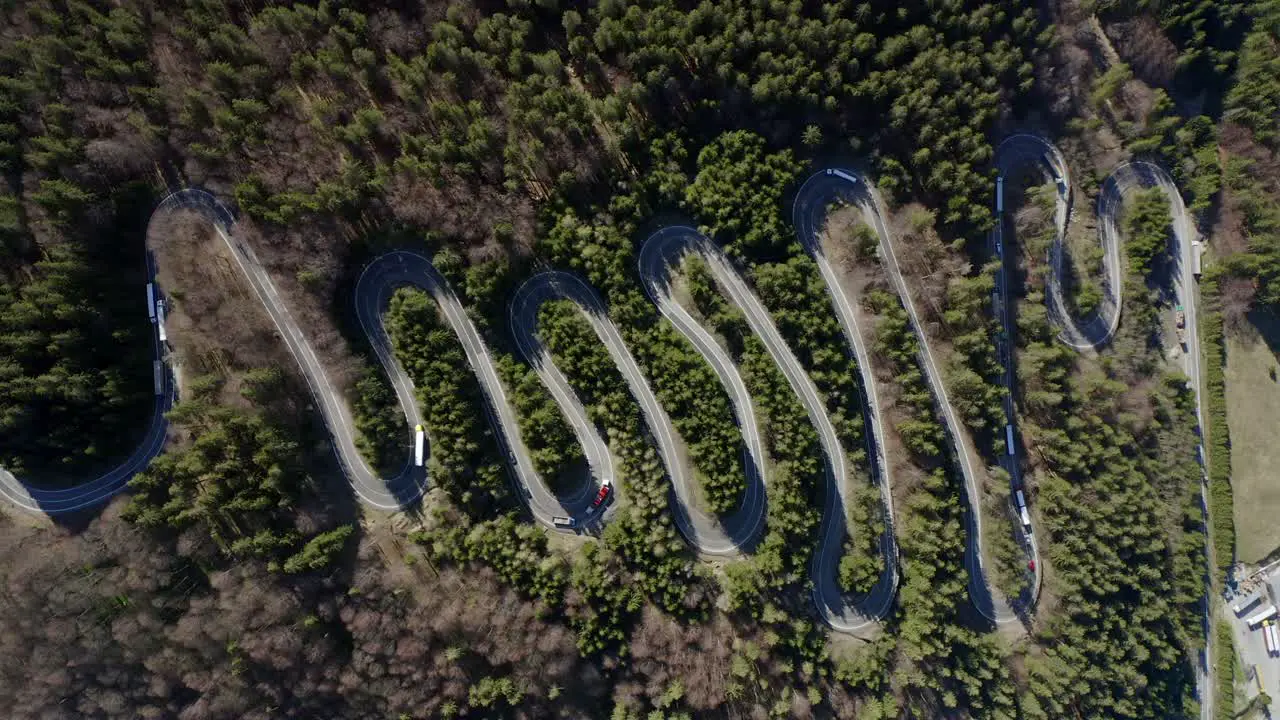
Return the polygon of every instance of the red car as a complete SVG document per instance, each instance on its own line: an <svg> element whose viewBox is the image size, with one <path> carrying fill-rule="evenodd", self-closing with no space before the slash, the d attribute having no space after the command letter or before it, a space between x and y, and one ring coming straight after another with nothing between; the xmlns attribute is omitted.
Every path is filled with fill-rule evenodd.
<svg viewBox="0 0 1280 720"><path fill-rule="evenodd" d="M599 508L606 502L611 492L611 486L607 484L603 484L592 503L592 508Z"/></svg>

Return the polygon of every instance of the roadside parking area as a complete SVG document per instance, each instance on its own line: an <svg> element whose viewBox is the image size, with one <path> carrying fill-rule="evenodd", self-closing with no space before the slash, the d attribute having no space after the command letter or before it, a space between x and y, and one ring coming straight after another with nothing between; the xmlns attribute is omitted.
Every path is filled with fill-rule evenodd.
<svg viewBox="0 0 1280 720"><path fill-rule="evenodd" d="M1273 566L1240 583L1226 598L1226 615L1232 627L1236 649L1246 683L1245 697L1250 700L1264 691L1273 699L1280 699L1280 615L1276 611L1280 597L1280 568ZM1266 636L1268 624L1272 627L1272 642L1275 652L1269 650Z"/></svg>

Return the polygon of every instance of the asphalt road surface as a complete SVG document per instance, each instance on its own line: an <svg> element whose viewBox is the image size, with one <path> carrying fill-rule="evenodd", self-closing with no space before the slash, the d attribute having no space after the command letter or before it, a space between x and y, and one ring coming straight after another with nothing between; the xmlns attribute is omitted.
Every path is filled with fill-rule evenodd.
<svg viewBox="0 0 1280 720"><path fill-rule="evenodd" d="M820 544L813 566L813 601L827 624L837 631L855 633L874 624L889 612L896 587L896 561L891 528L883 535L881 549L886 559L886 570L871 591L861 598L847 598L838 586L838 571L846 529L846 492L850 481L845 454L819 392L774 325L772 316L728 258L713 243L691 227L673 226L658 230L642 247L639 259L640 273L659 308L704 355L730 391L748 449L759 460L747 461L753 475L743 509L756 507L755 488L764 486L758 475L763 455L762 444L751 408L751 401L733 363L713 337L670 296L669 271L686 253L701 256L729 301L742 312L753 332L758 336L800 400L819 435L824 452L827 481ZM760 524L752 511L742 523L750 522L754 533Z"/></svg>
<svg viewBox="0 0 1280 720"><path fill-rule="evenodd" d="M389 511L401 509L417 500L426 488L426 470L408 462L398 474L389 478L382 478L369 466L356 447L354 425L348 403L331 383L322 364L249 244L234 237L222 223L214 223L219 235L228 246L242 272L267 312L290 353L300 367L329 434L342 471L358 498L370 506ZM365 329L395 388L408 424L412 427L422 421L412 398L412 385L389 353L389 348L379 320L375 329L366 325Z"/></svg>
<svg viewBox="0 0 1280 720"><path fill-rule="evenodd" d="M860 372L861 407L866 423L867 454L884 508L885 530L881 540L881 554L886 560L886 571L869 599L880 598L872 605L876 616L886 616L899 581L898 573L899 555L896 540L896 516L892 491L892 471L884 453L885 433L879 399L878 382L858 324L857 314L845 291L837 273L826 256L819 236L832 205L847 198L856 187L855 183L825 170L814 173L803 183L793 203L792 218L798 240L818 266L845 336L849 343ZM830 534L844 529L827 523L822 530L825 542ZM833 575L830 560L820 558L827 566L819 576L828 580ZM827 604L834 597L827 587ZM823 517L834 522L834 517L829 513Z"/></svg>
<svg viewBox="0 0 1280 720"><path fill-rule="evenodd" d="M571 407L581 408L581 403L537 337L537 313L542 304L548 300L561 299L575 303L607 350L641 408L673 485L676 501L672 506L676 525L694 548L706 555L725 555L737 552L738 547L713 518L697 511L694 500L697 488L678 448L675 430L617 329L609 318L605 304L596 292L577 275L560 271L547 271L531 277L517 291L512 303L511 325L522 354L537 369L576 428L583 422L589 423L585 411L576 419ZM607 446L600 440L603 453L607 456ZM587 425L581 425L580 434L588 431ZM599 435L592 426L590 431Z"/></svg>
<svg viewBox="0 0 1280 720"><path fill-rule="evenodd" d="M156 395L148 429L138 446L126 460L102 475L72 487L57 489L47 488L31 480L18 478L0 467L0 495L21 510L53 516L90 508L105 502L126 488L133 475L146 468L163 449L166 441L168 425L165 415L176 399L176 389L171 372L166 363L165 349L160 341L157 327L152 324L151 335L155 362L160 364L160 388ZM161 201L149 219L148 225L160 216L179 208L193 209L202 212L216 225L233 222L232 216L208 194L194 190L184 190L169 195ZM146 257L149 283L155 280L154 262L149 252ZM144 288L138 287L139 306L143 305ZM156 286L156 298L162 297L160 288Z"/></svg>
<svg viewBox="0 0 1280 720"><path fill-rule="evenodd" d="M1149 162L1128 162L1117 167L1104 183L1099 201L1099 214L1102 220L1101 230L1105 241L1119 246L1119 237L1116 231L1124 199L1143 189L1158 187L1169 201L1172 220L1172 284L1176 302L1184 308L1186 351L1182 355L1185 370L1196 398L1197 435L1200 443L1198 454L1201 459L1208 457L1204 444L1204 415L1203 408L1200 341L1198 329L1198 283L1194 273L1193 242L1197 236L1194 222L1173 180L1163 168ZM1201 654L1197 678L1203 720L1214 718L1213 705L1215 697L1212 669L1213 635L1210 622L1211 604L1206 602L1204 609L1205 647ZM1203 507L1208 508L1208 472L1202 464L1201 489ZM1212 595L1211 571L1206 574L1206 599ZM1212 558L1206 554L1206 562L1212 570Z"/></svg>
<svg viewBox="0 0 1280 720"><path fill-rule="evenodd" d="M1055 237L1050 247L1048 260L1051 271L1048 277L1047 308L1052 320L1060 329L1060 340L1075 349L1095 351L1109 341L1118 326L1123 286L1123 271L1120 254L1120 241L1115 228L1114 202L1108 200L1114 196L1114 187L1105 187L1099 199L1100 242L1103 249L1104 276L1102 280L1102 299L1097 312L1088 318L1077 319L1070 314L1064 292L1068 261L1065 238L1072 207L1072 190L1070 169L1060 151L1045 139L1035 134L1022 133L1008 136L996 149L996 163L1000 176L1013 179L1015 170L1025 169L1037 171L1047 180L1055 183Z"/></svg>
<svg viewBox="0 0 1280 720"><path fill-rule="evenodd" d="M1061 329L1060 339L1077 350L1096 351L1112 339L1119 323L1123 284L1120 225L1125 199L1144 189L1158 187L1169 200L1172 224L1172 287L1176 303L1184 308L1186 349L1182 356L1186 373L1196 396L1197 431L1200 439L1199 458L1207 457L1203 443L1203 409L1201 363L1197 309L1197 286L1193 261L1195 225L1172 178L1163 168L1148 162L1126 162L1116 168L1103 182L1097 205L1100 242L1104 250L1103 302L1095 316L1081 323L1070 317L1062 293L1064 266L1063 243L1070 211L1070 175L1061 153L1044 138L1026 133L1009 137L996 151L999 173L1009 179L1020 166L1038 167L1041 173L1058 179L1056 237L1050 252L1050 292L1047 299L1050 315ZM1204 607L1206 646L1200 655L1197 682L1203 720L1213 718L1214 686L1212 675L1212 638L1209 602ZM1202 466L1201 503L1208 508L1207 474ZM1005 352L1007 378L1012 388L1013 372L1011 353ZM998 223L992 238L1002 250L1008 247L1001 240L1002 223ZM1005 302L1006 333L1012 329L1010 302ZM1002 293L1008 288L1007 279L1001 278ZM1009 348L1013 345L1013 334L1008 334ZM1206 562L1212 568L1212 559L1206 555ZM1211 582L1205 592L1211 595Z"/></svg>
<svg viewBox="0 0 1280 720"><path fill-rule="evenodd" d="M967 529L966 555L965 559L971 603L983 616L1000 624L1017 618L1005 601L992 592L982 557L982 530L981 495L976 478L974 453L964 440L963 429L949 400L939 367L922 326L908 287L903 278L897 260L893 236L885 224L883 204L874 186L859 172L850 168L839 168L854 181L823 172L810 178L812 200L803 211L797 209L794 214L810 216L805 233L815 239L805 244L816 244L816 235L825 206L819 207L816 200L821 198L826 202L843 199L861 208L865 219L875 231L880 242L882 260L892 286L900 298L916 332L919 346L919 359L943 420L943 427L955 454L965 486L969 509L965 514ZM824 259L819 266L827 265Z"/></svg>
<svg viewBox="0 0 1280 720"><path fill-rule="evenodd" d="M660 311L693 346L711 367L729 395L744 442L743 458L747 479L741 505L733 513L718 519L694 510L690 512L691 521L699 524L701 538L714 538L718 548L746 549L755 542L764 526L766 500L763 473L765 458L762 440L750 395L734 363L712 335L705 329L671 296L670 271L685 253L698 251L696 232L689 228L669 227L654 233L643 245L637 257L638 271L648 295ZM693 506L688 498L681 498L682 503Z"/></svg>
<svg viewBox="0 0 1280 720"><path fill-rule="evenodd" d="M355 298L358 318L380 361L391 377L401 404L411 422L418 423L416 402L411 381L396 361L381 319L393 293L401 287L412 286L428 292L438 304L448 325L460 341L470 366L475 373L486 400L485 410L503 450L518 493L525 499L535 519L546 526L554 528L553 518L557 516L581 518L580 528L593 513L587 512L595 487L581 487L576 493L560 496L551 491L536 470L521 434L516 414L508 398L488 348L453 290L427 257L411 251L392 251L373 260L362 273L356 287ZM603 442L596 436L583 443L589 463L599 477L612 477L612 472L607 447L602 451ZM581 433L580 419L574 426Z"/></svg>
<svg viewBox="0 0 1280 720"><path fill-rule="evenodd" d="M379 478L368 466L356 448L350 411L341 395L333 388L322 366L251 247L233 237L234 216L209 193L196 189L187 189L171 194L162 202L153 216L179 207L199 212L209 219L270 316L279 334L300 367L334 444L335 454L355 493L366 503L385 510L399 509L417 500L425 486L425 472L407 461L403 470L393 478ZM0 472L0 484L6 497L22 508L52 514L65 513L99 504L124 489L132 475L146 467L163 448L168 427L163 414L173 405L174 393L172 379L166 370L163 379L163 392L157 398L151 427L142 444L126 462L106 475L67 490L45 490L17 480L8 473ZM380 352L379 356L392 378L410 424L417 424L418 417L414 404L404 402L406 397L412 398L411 386L389 355ZM376 349L386 341L384 333L377 337L370 335ZM154 337L157 359L164 359L158 337Z"/></svg>

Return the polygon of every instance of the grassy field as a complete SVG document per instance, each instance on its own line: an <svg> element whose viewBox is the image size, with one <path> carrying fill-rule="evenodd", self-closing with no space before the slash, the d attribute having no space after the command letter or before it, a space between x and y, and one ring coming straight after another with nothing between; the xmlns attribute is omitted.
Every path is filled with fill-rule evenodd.
<svg viewBox="0 0 1280 720"><path fill-rule="evenodd" d="M1231 444L1232 477L1238 560L1256 563L1280 547L1280 524L1274 521L1280 509L1280 436L1276 433L1280 424L1280 362L1276 356L1280 348L1280 319L1273 315L1252 313L1253 325L1242 332L1228 331L1227 338L1226 394Z"/></svg>

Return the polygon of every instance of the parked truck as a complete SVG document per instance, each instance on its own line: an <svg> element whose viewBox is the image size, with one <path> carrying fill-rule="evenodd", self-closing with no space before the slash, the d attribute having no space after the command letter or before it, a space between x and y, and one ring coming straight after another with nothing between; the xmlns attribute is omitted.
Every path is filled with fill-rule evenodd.
<svg viewBox="0 0 1280 720"><path fill-rule="evenodd" d="M1238 616L1240 616L1246 611L1262 600L1261 596L1255 594L1243 598L1234 604L1232 607L1233 612Z"/></svg>
<svg viewBox="0 0 1280 720"><path fill-rule="evenodd" d="M1256 627L1265 621L1274 617L1277 613L1277 608L1273 605L1269 604L1246 619L1246 624L1250 627Z"/></svg>

